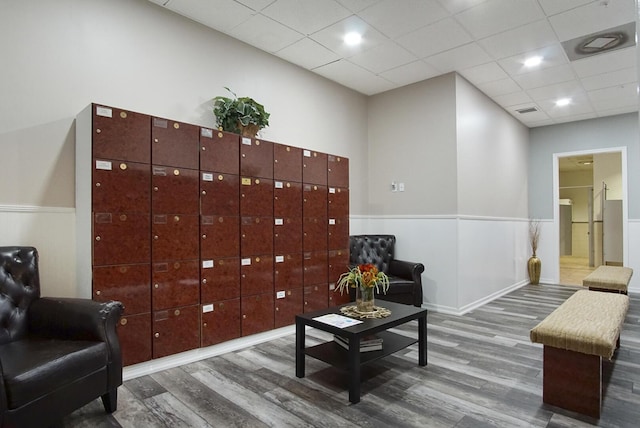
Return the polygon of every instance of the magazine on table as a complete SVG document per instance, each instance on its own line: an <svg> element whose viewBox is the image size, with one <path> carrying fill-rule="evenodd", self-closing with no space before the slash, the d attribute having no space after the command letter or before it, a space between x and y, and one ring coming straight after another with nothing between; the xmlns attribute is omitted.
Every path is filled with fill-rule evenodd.
<svg viewBox="0 0 640 428"><path fill-rule="evenodd" d="M360 352L374 351L383 349L383 339L373 335L362 337L360 344ZM348 349L349 347L349 343L348 339L338 335L334 335L334 341L343 348Z"/></svg>

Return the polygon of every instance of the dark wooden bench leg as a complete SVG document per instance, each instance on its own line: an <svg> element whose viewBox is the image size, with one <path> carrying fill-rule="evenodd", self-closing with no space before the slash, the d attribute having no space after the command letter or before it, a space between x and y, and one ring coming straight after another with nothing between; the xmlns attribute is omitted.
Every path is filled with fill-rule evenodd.
<svg viewBox="0 0 640 428"><path fill-rule="evenodd" d="M112 413L117 410L117 389L114 389L101 396L104 408L107 413Z"/></svg>
<svg viewBox="0 0 640 428"><path fill-rule="evenodd" d="M602 397L602 370L601 357L552 347L544 345L543 374L543 402L555 406L596 418L600 417Z"/></svg>

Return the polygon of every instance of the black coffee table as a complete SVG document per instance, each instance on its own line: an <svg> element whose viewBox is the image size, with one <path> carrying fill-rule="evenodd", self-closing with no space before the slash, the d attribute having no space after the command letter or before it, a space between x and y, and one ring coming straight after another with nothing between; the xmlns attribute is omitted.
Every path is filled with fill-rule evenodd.
<svg viewBox="0 0 640 428"><path fill-rule="evenodd" d="M296 376L302 379L305 375L305 355L316 358L348 373L349 379L349 402L354 403L360 402L360 380L361 366L389 355L418 342L419 352L418 365L427 366L427 310L412 306L377 300L375 305L391 310L391 315L385 318L377 319L363 319L362 323L345 328L340 328L312 319L320 316L332 313L340 314L340 306L302 314L296 316ZM306 325L329 333L336 334L348 339L349 345L348 351L332 341L309 347L305 347ZM387 331L389 329L405 323L416 319L418 323L418 338L412 338L400 335ZM377 351L359 352L361 338L374 334L383 339L383 349ZM353 302L342 306L354 305Z"/></svg>

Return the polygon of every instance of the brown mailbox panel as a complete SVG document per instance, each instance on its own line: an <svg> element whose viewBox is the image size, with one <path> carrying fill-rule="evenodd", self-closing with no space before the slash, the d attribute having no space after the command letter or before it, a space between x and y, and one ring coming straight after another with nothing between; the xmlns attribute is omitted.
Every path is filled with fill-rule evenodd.
<svg viewBox="0 0 640 428"><path fill-rule="evenodd" d="M93 233L93 264L97 266L106 265L135 264L148 263L150 256L150 241L149 237L150 231L149 214L133 213L102 213L96 212L94 216Z"/></svg>
<svg viewBox="0 0 640 428"><path fill-rule="evenodd" d="M287 254L275 255L274 272L274 286L276 290L303 287L303 257L302 253L293 253L291 254Z"/></svg>
<svg viewBox="0 0 640 428"><path fill-rule="evenodd" d="M328 187L328 216L333 218L340 217L348 217L349 213L349 190L345 188Z"/></svg>
<svg viewBox="0 0 640 428"><path fill-rule="evenodd" d="M137 212L146 213L150 212L150 165L125 161L115 161L100 159L94 159L92 202L92 208L94 212Z"/></svg>
<svg viewBox="0 0 640 428"><path fill-rule="evenodd" d="M328 248L332 250L344 248L349 246L349 217L340 217L338 218L328 218Z"/></svg>
<svg viewBox="0 0 640 428"><path fill-rule="evenodd" d="M273 290L268 293L259 295L244 297L241 300L242 326L242 336L245 336L274 329L274 299Z"/></svg>
<svg viewBox="0 0 640 428"><path fill-rule="evenodd" d="M284 218L274 218L274 253L291 253L302 252L302 219L299 217L288 217Z"/></svg>
<svg viewBox="0 0 640 428"><path fill-rule="evenodd" d="M273 177L277 180L284 180L298 182L302 182L302 149L278 144L274 144L274 166Z"/></svg>
<svg viewBox="0 0 640 428"><path fill-rule="evenodd" d="M347 246L345 249L333 250L328 251L328 272L329 276L328 281L330 283L337 283L342 273L344 273L348 271L350 267L349 254L349 250Z"/></svg>
<svg viewBox="0 0 640 428"><path fill-rule="evenodd" d="M191 260L199 258L199 216L195 215L154 215L152 227L152 261L157 262L171 260Z"/></svg>
<svg viewBox="0 0 640 428"><path fill-rule="evenodd" d="M199 304L200 294L199 260L176 261L155 263L152 266L152 303L154 311L165 309Z"/></svg>
<svg viewBox="0 0 640 428"><path fill-rule="evenodd" d="M303 182L317 184L326 186L327 184L328 171L327 154L307 150L303 150Z"/></svg>
<svg viewBox="0 0 640 428"><path fill-rule="evenodd" d="M241 177L240 194L240 212L242 216L273 216L273 180L264 178L250 177Z"/></svg>
<svg viewBox="0 0 640 428"><path fill-rule="evenodd" d="M222 259L201 260L201 303L207 303L238 298L240 295L240 258L220 258Z"/></svg>
<svg viewBox="0 0 640 428"><path fill-rule="evenodd" d="M239 187L240 179L238 175L218 173L217 172L209 173L202 171L200 185L200 213L207 215L225 215L229 216L238 215L239 209Z"/></svg>
<svg viewBox="0 0 640 428"><path fill-rule="evenodd" d="M200 238L201 246L201 259L213 259L221 257L237 257L240 252L240 242L239 238L240 226L240 218L236 216L212 216L202 215L201 220Z"/></svg>
<svg viewBox="0 0 640 428"><path fill-rule="evenodd" d="M139 315L124 316L120 319L117 330L122 352L123 365L126 366L150 360L152 355L151 313L137 314Z"/></svg>
<svg viewBox="0 0 640 428"><path fill-rule="evenodd" d="M329 307L342 305L350 302L350 296L349 291L346 291L342 294L336 289L334 284L330 284L328 294L329 303Z"/></svg>
<svg viewBox="0 0 640 428"><path fill-rule="evenodd" d="M228 300L212 303L202 305L202 338L201 347L209 346L240 337L241 333L241 325L240 298Z"/></svg>
<svg viewBox="0 0 640 428"><path fill-rule="evenodd" d="M337 187L348 188L349 186L349 160L343 157L328 155L328 185Z"/></svg>
<svg viewBox="0 0 640 428"><path fill-rule="evenodd" d="M307 184L303 184L303 213L304 217L326 217L328 214L327 204L328 206L328 190L326 186Z"/></svg>
<svg viewBox="0 0 640 428"><path fill-rule="evenodd" d="M328 255L326 251L319 251L315 252L307 252L303 253L303 281L305 286L315 284L327 284L328 280Z"/></svg>
<svg viewBox="0 0 640 428"><path fill-rule="evenodd" d="M121 265L101 266L93 268L93 276L92 295L94 300L101 301L117 300L123 303L125 316L142 313L149 313L151 310L151 286L150 281L151 277L150 264L139 264L135 265Z"/></svg>
<svg viewBox="0 0 640 428"><path fill-rule="evenodd" d="M228 174L239 175L239 147L240 135L206 128L201 128L200 135L200 169L207 171L215 171Z"/></svg>
<svg viewBox="0 0 640 428"><path fill-rule="evenodd" d="M328 231L328 218L303 218L303 251L326 250L328 247L328 239L327 235Z"/></svg>
<svg viewBox="0 0 640 428"><path fill-rule="evenodd" d="M302 217L302 184L297 182L281 181L274 181L273 212L275 217Z"/></svg>
<svg viewBox="0 0 640 428"><path fill-rule="evenodd" d="M161 118L153 117L151 130L152 134L152 141L151 145L152 155L152 163L156 165L167 165L197 170L199 167L199 127L192 125Z"/></svg>
<svg viewBox="0 0 640 428"><path fill-rule="evenodd" d="M303 310L305 313L326 308L328 307L328 286L325 282L325 284L318 284L304 287L304 303Z"/></svg>
<svg viewBox="0 0 640 428"><path fill-rule="evenodd" d="M153 358L157 358L186 351L191 349L198 348L200 344L200 321L199 317L200 306L198 305L184 307L158 311L153 312Z"/></svg>
<svg viewBox="0 0 640 428"><path fill-rule="evenodd" d="M245 257L241 258L241 296L247 296L273 292L274 278L274 264L272 255L259 255L261 256Z"/></svg>
<svg viewBox="0 0 640 428"><path fill-rule="evenodd" d="M150 163L150 147L151 123L150 116L120 109L93 104L93 157L98 158L125 160L143 163Z"/></svg>
<svg viewBox="0 0 640 428"><path fill-rule="evenodd" d="M273 143L266 141L246 137L242 137L240 147L241 156L240 159L240 175L247 177L273 178Z"/></svg>
<svg viewBox="0 0 640 428"><path fill-rule="evenodd" d="M193 170L181 168L176 168L152 165L152 212L160 214L184 214L195 215L199 214L199 174L197 170Z"/></svg>
<svg viewBox="0 0 640 428"><path fill-rule="evenodd" d="M303 288L290 289L276 290L275 309L275 328L279 328L285 326L295 324L295 316L303 312Z"/></svg>
<svg viewBox="0 0 640 428"><path fill-rule="evenodd" d="M273 254L273 241L274 217L241 217L241 255L244 257L259 254Z"/></svg>

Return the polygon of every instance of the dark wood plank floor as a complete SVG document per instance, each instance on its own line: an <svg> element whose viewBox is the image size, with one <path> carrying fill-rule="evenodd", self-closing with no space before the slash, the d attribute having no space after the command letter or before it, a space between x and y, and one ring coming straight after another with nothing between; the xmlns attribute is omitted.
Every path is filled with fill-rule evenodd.
<svg viewBox="0 0 640 428"><path fill-rule="evenodd" d="M307 357L307 378L295 378L294 334L221 356L127 381L119 390L118 411L106 416L98 399L69 416L61 424L65 427L406 427L575 427L591 426L614 427L640 427L640 295L631 295L631 306L621 338L621 347L613 361L604 364L604 375L608 380L601 420L596 420L545 405L541 401L542 377L542 347L529 342L529 331L578 288L547 285L528 285L462 317L430 313L428 321L428 366L417 366L417 345L365 367L363 374L362 401L354 406L349 403L346 379L342 373L317 360ZM413 322L393 331L413 336L417 335L417 323ZM313 330L308 333L319 341L332 339L323 332Z"/></svg>

